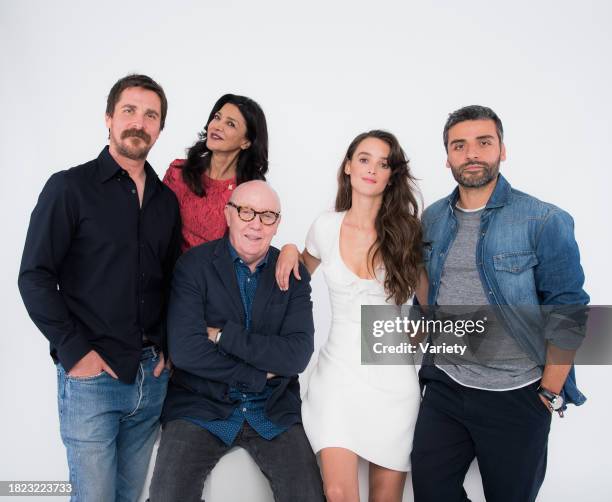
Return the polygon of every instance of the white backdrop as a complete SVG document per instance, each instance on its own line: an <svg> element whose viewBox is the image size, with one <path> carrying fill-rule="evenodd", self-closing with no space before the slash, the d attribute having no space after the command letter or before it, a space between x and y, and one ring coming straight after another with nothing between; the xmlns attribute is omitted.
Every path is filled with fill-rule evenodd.
<svg viewBox="0 0 612 502"><path fill-rule="evenodd" d="M332 2L300 2L202 1L92 2L0 0L0 139L2 244L0 248L1 298L4 329L1 341L0 479L61 480L68 474L58 428L55 373L46 342L27 316L15 284L30 212L44 183L52 173L96 157L107 139L103 118L107 93L118 78L130 72L147 73L163 85L170 101L166 128L148 158L161 177L170 162L193 143L217 97L229 91L257 99L267 114L270 137L270 181L282 196L284 217L275 243L296 242L301 246L312 219L333 204L336 170L349 141L362 130L382 127L395 133L408 153L427 205L448 193L455 185L445 163L441 134L448 112L474 102L492 107L504 121L508 158L501 170L515 187L561 206L573 215L592 304L611 304L609 263L611 171L608 156L612 137L611 4L606 1L518 1L504 3L479 0L418 2L368 1ZM590 400L581 409L572 408L564 420L554 419L550 439L548 473L538 500L549 502L572 500L603 501L610 498L609 449L610 384L612 372L609 367L579 367L578 380ZM270 500L267 483L244 452L235 452L221 462L204 490L208 501ZM317 347L326 339L329 320L328 296L321 276L313 279ZM473 501L484 501L477 469L473 466L465 483ZM409 486L404 500L413 500Z"/></svg>

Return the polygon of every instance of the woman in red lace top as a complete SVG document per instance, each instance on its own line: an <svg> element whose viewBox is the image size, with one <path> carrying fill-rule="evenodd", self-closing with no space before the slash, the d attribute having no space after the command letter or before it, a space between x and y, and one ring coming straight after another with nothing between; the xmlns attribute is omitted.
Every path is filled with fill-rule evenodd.
<svg viewBox="0 0 612 502"><path fill-rule="evenodd" d="M223 237L226 230L226 223L223 210L237 184L252 180L265 180L265 175L268 169L268 139L266 119L261 107L254 101L247 97L230 94L226 94L216 102L210 114L204 131L199 134L199 139L187 152L187 159L175 159L170 165L163 180L175 193L179 202L182 221L182 252L194 246Z"/></svg>

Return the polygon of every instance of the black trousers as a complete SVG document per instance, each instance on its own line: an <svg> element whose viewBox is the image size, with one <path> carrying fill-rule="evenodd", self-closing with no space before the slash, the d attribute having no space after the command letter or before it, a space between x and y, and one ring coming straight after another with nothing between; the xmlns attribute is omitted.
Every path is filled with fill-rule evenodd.
<svg viewBox="0 0 612 502"><path fill-rule="evenodd" d="M477 458L487 502L531 502L535 500L545 475L547 458L547 446L551 420L551 414L540 400L536 392L539 382L511 391L489 391L467 388L456 383L436 367L424 367L419 376L427 385L417 421L411 459L415 502L470 502L462 484L473 458Z"/></svg>
<svg viewBox="0 0 612 502"><path fill-rule="evenodd" d="M200 502L205 480L218 461L234 446L242 447L248 451L270 483L276 502L320 502L324 500L320 472L313 452L301 424L292 425L288 430L271 440L263 439L246 421L232 446L228 446L222 441L204 428L185 420L173 420L164 425L149 494L150 502ZM236 471L233 481L240 484L240 473Z"/></svg>

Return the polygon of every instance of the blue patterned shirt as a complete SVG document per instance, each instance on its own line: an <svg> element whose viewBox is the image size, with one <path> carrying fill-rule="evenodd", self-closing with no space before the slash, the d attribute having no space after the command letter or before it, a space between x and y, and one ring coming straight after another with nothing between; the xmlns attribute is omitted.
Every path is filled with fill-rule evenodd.
<svg viewBox="0 0 612 502"><path fill-rule="evenodd" d="M229 446L233 443L246 420L261 437L270 440L287 430L288 427L279 426L275 424L266 417L264 411L265 403L274 389L267 385L261 393L244 393L234 388L230 389L229 395L232 400L237 402L237 406L232 414L226 419L222 420L202 421L190 418L186 418L206 429L218 437ZM251 325L252 306L261 271L267 264L268 254L257 266L255 272L251 272L248 266L244 263L228 240L229 251L233 261L245 315L245 324L248 331Z"/></svg>

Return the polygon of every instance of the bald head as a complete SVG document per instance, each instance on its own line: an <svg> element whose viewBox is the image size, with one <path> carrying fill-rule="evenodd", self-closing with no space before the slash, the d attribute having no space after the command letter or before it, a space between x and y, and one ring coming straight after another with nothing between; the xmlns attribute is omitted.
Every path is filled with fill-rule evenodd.
<svg viewBox="0 0 612 502"><path fill-rule="evenodd" d="M276 192L265 181L250 181L239 185L233 192L229 202L225 207L225 215L229 230L229 239L231 244L245 264L253 271L266 255L273 237L277 231L280 219L280 200ZM253 211L257 212L254 216Z"/></svg>
<svg viewBox="0 0 612 502"><path fill-rule="evenodd" d="M281 212L280 199L277 193L267 182L259 180L253 180L238 185L230 197L230 201L238 205L247 205L253 209L260 211L270 210L268 211Z"/></svg>

